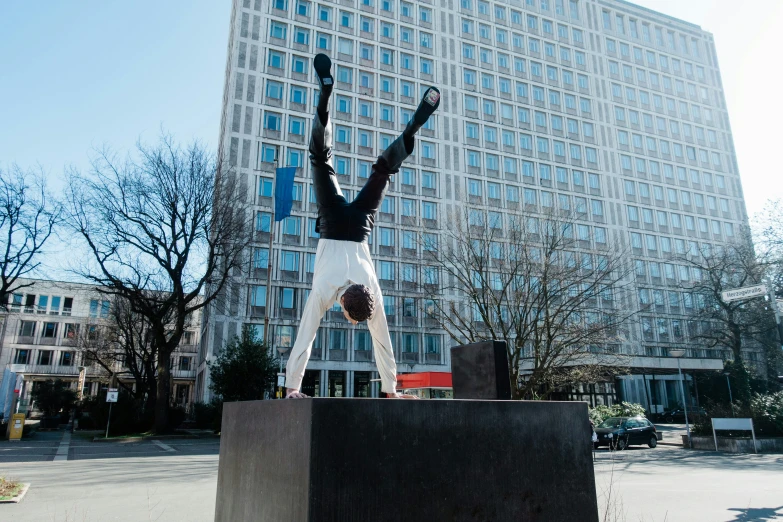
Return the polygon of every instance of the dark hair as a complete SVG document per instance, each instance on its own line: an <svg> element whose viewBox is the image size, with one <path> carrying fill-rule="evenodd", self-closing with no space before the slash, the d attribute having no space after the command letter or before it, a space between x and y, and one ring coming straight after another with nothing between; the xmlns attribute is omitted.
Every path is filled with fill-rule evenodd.
<svg viewBox="0 0 783 522"><path fill-rule="evenodd" d="M347 288L342 297L342 305L351 318L356 321L361 322L369 319L373 316L375 309L375 297L368 287L360 284L354 284Z"/></svg>

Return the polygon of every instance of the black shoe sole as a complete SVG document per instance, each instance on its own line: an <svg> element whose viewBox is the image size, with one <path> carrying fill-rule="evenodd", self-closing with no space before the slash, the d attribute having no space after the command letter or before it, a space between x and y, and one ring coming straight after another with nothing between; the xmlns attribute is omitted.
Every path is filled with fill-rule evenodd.
<svg viewBox="0 0 783 522"><path fill-rule="evenodd" d="M334 80L330 72L331 66L331 61L329 57L323 53L319 53L314 59L313 64L318 80L320 86L330 88L334 85Z"/></svg>
<svg viewBox="0 0 783 522"><path fill-rule="evenodd" d="M413 119L422 126L435 111L436 111L439 106L441 96L439 90L434 87L430 87L425 93L414 115Z"/></svg>

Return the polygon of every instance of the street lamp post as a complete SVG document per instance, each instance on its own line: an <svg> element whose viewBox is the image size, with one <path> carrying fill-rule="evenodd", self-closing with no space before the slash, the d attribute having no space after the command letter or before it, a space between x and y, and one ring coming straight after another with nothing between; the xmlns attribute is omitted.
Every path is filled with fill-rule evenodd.
<svg viewBox="0 0 783 522"><path fill-rule="evenodd" d="M728 389L730 400L730 404L732 413L732 417L735 417L735 414L733 406L733 399L731 389L729 375L730 377L730 372L726 371L722 373L726 376Z"/></svg>
<svg viewBox="0 0 783 522"><path fill-rule="evenodd" d="M680 358L684 356L687 350L682 349L675 349L673 350L669 350L669 355L676 358L677 362L680 386L681 393L683 398L683 402L686 425L686 429L689 448L692 448L692 443L689 425L687 406L687 399L684 391L683 380L683 376L681 371Z"/></svg>

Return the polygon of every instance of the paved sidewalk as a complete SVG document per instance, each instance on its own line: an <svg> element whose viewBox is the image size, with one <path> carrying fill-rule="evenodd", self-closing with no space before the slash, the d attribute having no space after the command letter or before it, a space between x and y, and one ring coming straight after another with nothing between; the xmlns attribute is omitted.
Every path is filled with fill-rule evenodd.
<svg viewBox="0 0 783 522"><path fill-rule="evenodd" d="M219 439L185 439L128 443L110 442L95 442L75 436L70 439L67 461L53 461L64 437L62 432L29 442L24 446L11 446L6 442L0 442L0 474L33 484L21 503L0 505L0 519L18 522L36 522L171 521L204 522L213 520L215 501L219 444Z"/></svg>
<svg viewBox="0 0 783 522"><path fill-rule="evenodd" d="M597 451L595 465L597 489L602 521L615 522L741 522L783 520L783 455L733 454L688 450L673 446L659 446L655 449L633 447L623 452Z"/></svg>

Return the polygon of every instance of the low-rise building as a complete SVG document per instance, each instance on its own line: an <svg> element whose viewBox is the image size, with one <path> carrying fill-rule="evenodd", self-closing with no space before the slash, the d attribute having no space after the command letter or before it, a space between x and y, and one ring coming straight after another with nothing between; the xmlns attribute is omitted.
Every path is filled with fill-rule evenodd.
<svg viewBox="0 0 783 522"><path fill-rule="evenodd" d="M69 282L31 279L19 281L24 287L11 294L5 310L0 311L0 413L9 414L14 387L20 390L19 411L27 411L30 407L30 392L35 381L57 379L70 382L73 389L82 391L83 396L97 395L113 377L132 386L134 380L120 355L113 364L102 365L92 357L90 343L101 339L111 325L112 297L101 293L98 286ZM171 402L189 409L194 401L197 345L199 334L200 314L196 313L191 319L179 347L171 358Z"/></svg>

